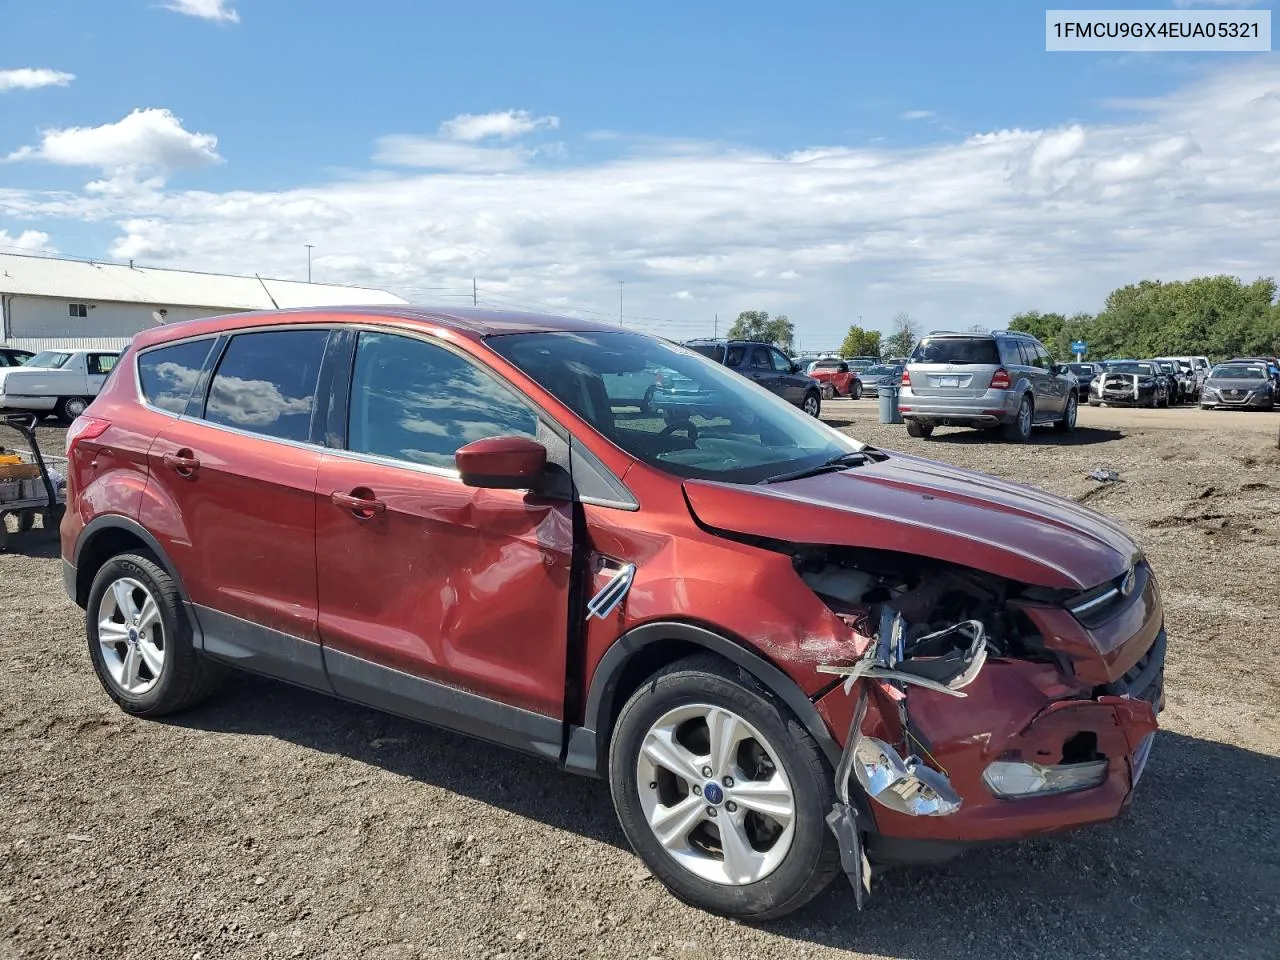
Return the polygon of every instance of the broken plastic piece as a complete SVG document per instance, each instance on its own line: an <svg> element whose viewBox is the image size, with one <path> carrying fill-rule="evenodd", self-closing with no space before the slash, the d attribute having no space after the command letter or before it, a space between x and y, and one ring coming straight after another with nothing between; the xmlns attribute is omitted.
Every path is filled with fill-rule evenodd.
<svg viewBox="0 0 1280 960"><path fill-rule="evenodd" d="M889 809L911 816L944 816L954 813L960 808L962 801L945 775L926 766L920 758L913 755L904 760L892 746L877 738L862 736L859 731L855 754L854 771L868 796Z"/></svg>
<svg viewBox="0 0 1280 960"><path fill-rule="evenodd" d="M1118 471L1099 468L1092 471L1088 474L1089 478L1102 482L1115 482L1121 480Z"/></svg>
<svg viewBox="0 0 1280 960"><path fill-rule="evenodd" d="M613 612L626 596L632 584L636 571L636 565L628 563L618 568L611 579L587 602L587 620L594 616L603 619Z"/></svg>

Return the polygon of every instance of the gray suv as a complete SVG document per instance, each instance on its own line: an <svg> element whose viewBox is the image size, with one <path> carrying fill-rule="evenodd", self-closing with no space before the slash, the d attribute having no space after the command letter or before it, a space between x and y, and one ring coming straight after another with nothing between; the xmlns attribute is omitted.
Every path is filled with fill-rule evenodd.
<svg viewBox="0 0 1280 960"><path fill-rule="evenodd" d="M1002 430L1006 439L1017 442L1029 440L1033 425L1052 423L1061 431L1075 430L1080 387L1078 380L1066 365L1055 363L1042 344L1028 333L997 331L988 334L941 332L931 333L920 340L908 361L901 380L900 409L910 436L928 438L937 424Z"/></svg>

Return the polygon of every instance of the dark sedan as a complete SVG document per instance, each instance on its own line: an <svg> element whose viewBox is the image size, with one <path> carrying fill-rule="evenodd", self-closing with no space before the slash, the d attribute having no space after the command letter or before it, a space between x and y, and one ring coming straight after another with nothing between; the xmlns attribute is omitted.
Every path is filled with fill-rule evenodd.
<svg viewBox="0 0 1280 960"><path fill-rule="evenodd" d="M878 397L880 386L894 386L899 384L904 368L903 364L878 364L869 367L862 371L860 375L862 382L864 396Z"/></svg>
<svg viewBox="0 0 1280 960"><path fill-rule="evenodd" d="M1089 362L1072 362L1064 365L1075 374L1082 392L1087 393L1095 377L1101 372L1102 368L1100 364Z"/></svg>
<svg viewBox="0 0 1280 960"><path fill-rule="evenodd" d="M1274 410L1276 398L1275 387L1266 367L1260 365L1229 363L1214 367L1204 385L1200 403L1202 409L1232 408Z"/></svg>
<svg viewBox="0 0 1280 960"><path fill-rule="evenodd" d="M1170 405L1167 376L1153 364L1145 361L1109 361L1091 386L1088 403L1092 406L1103 405L1156 407Z"/></svg>

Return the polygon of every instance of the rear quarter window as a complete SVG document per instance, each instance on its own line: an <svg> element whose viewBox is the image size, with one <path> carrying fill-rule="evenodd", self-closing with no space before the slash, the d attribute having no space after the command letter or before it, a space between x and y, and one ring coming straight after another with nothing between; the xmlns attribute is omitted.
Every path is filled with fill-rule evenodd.
<svg viewBox="0 0 1280 960"><path fill-rule="evenodd" d="M1001 362L995 340L990 338L925 338L917 345L911 357L912 362L921 363L964 364L984 364L997 365Z"/></svg>
<svg viewBox="0 0 1280 960"><path fill-rule="evenodd" d="M724 363L725 359L725 349L724 345L718 344L690 344L689 348L718 363Z"/></svg>
<svg viewBox="0 0 1280 960"><path fill-rule="evenodd" d="M209 338L153 348L140 355L137 361L139 382L144 399L153 406L177 414L183 413L215 340Z"/></svg>

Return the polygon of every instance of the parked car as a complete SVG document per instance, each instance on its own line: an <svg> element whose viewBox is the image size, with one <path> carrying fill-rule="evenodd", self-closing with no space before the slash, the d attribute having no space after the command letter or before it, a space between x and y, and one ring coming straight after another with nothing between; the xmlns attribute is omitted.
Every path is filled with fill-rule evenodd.
<svg viewBox="0 0 1280 960"><path fill-rule="evenodd" d="M82 413L98 393L119 356L116 352L93 350L47 350L33 356L20 366L0 368L0 411L52 413L68 424Z"/></svg>
<svg viewBox="0 0 1280 960"><path fill-rule="evenodd" d="M711 912L759 921L788 914L818 894L847 865L859 888L869 881L861 865L946 858L968 844L1022 838L1114 819L1129 806L1157 730L1166 642L1158 585L1138 545L1115 524L1075 502L995 478L870 447L814 421L725 367L681 346L600 323L485 311L394 308L249 313L151 328L136 336L101 395L67 433L69 507L60 528L66 590L86 613L88 655L106 694L130 715L156 718L194 705L213 691L229 665L533 753L574 772L607 778L624 835L651 870L677 897ZM671 370L721 404L674 431L614 409L607 376Z"/></svg>
<svg viewBox="0 0 1280 960"><path fill-rule="evenodd" d="M1155 364L1145 361L1108 361L1102 374L1094 380L1088 400L1089 405L1142 406L1151 407L1170 406L1168 378Z"/></svg>
<svg viewBox="0 0 1280 960"><path fill-rule="evenodd" d="M1100 365L1092 362L1069 362L1064 365L1076 376L1080 393L1087 396L1091 383L1101 370Z"/></svg>
<svg viewBox="0 0 1280 960"><path fill-rule="evenodd" d="M9 367L22 366L34 356L34 352L18 348L0 347L0 368Z"/></svg>
<svg viewBox="0 0 1280 960"><path fill-rule="evenodd" d="M1236 358L1226 362L1233 364L1260 365L1264 368L1275 389L1280 392L1280 361L1273 357L1249 357L1245 358Z"/></svg>
<svg viewBox="0 0 1280 960"><path fill-rule="evenodd" d="M769 344L751 341L710 339L688 341L686 346L740 374L802 409L813 417L820 416L822 387L819 382L801 372L799 367L777 348Z"/></svg>
<svg viewBox="0 0 1280 960"><path fill-rule="evenodd" d="M1167 405L1175 405L1181 401L1186 389L1185 384L1179 369L1174 362L1167 360L1153 360L1145 361L1151 363L1165 380L1167 395Z"/></svg>
<svg viewBox="0 0 1280 960"><path fill-rule="evenodd" d="M912 437L929 437L936 425L970 426L989 429L1002 428L1005 438L1019 443L1029 439L1034 425L1052 423L1065 432L1075 430L1079 393L1078 380L1065 365L1055 363L1042 344L1028 333L997 331L988 334L940 332L929 334L918 343L901 377L900 410Z"/></svg>
<svg viewBox="0 0 1280 960"><path fill-rule="evenodd" d="M850 362L842 360L818 360L802 372L825 385L830 384L833 397L845 397L855 400L861 399L863 386L858 372L853 369Z"/></svg>
<svg viewBox="0 0 1280 960"><path fill-rule="evenodd" d="M1232 362L1214 367L1204 387L1200 401L1201 409L1237 408L1273 410L1280 393L1264 365Z"/></svg>
<svg viewBox="0 0 1280 960"><path fill-rule="evenodd" d="M879 391L882 386L897 386L900 380L905 365L900 364L878 364L868 368L859 375L863 385L864 396L879 396Z"/></svg>

